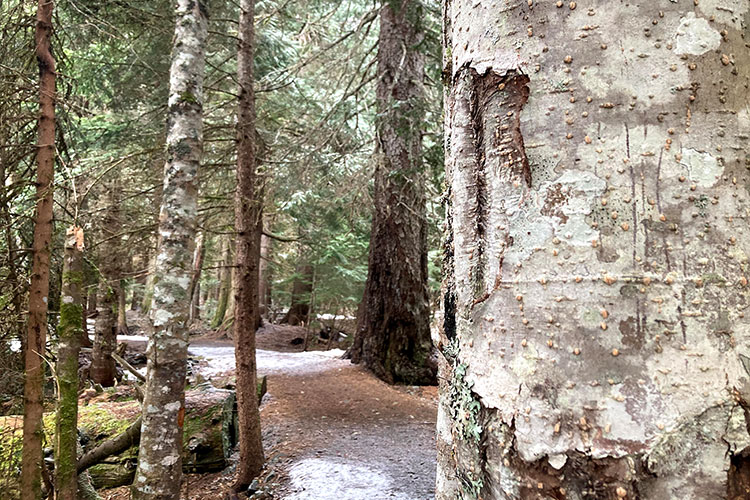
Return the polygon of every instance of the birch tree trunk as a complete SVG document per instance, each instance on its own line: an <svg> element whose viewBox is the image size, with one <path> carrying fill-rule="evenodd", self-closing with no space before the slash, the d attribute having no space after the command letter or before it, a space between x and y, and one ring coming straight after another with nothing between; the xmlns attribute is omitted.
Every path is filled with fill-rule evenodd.
<svg viewBox="0 0 750 500"><path fill-rule="evenodd" d="M378 110L374 207L367 281L359 316L355 342L351 352L353 362L361 361L379 377L391 383L426 384L436 381L430 334L430 315L427 282L427 260L424 181L421 148L424 101L424 55L419 50L424 37L422 5L419 0L396 0L384 3L380 13L380 32L378 44L378 80L376 94Z"/></svg>
<svg viewBox="0 0 750 500"><path fill-rule="evenodd" d="M197 205L197 173L202 154L202 109L207 17L204 3L191 0L177 0L175 8L176 22L170 74L170 90L167 135L168 158L165 167L159 230L160 243L155 269L156 276L151 314L155 330L147 345L147 377L144 401L138 466L131 492L134 500L179 499L182 474L182 439L185 410L184 398L188 337L187 323L189 319L191 268L196 231Z"/></svg>
<svg viewBox="0 0 750 500"><path fill-rule="evenodd" d="M530 499L748 499L750 469L748 423L748 262L750 235L744 226L750 207L748 167L750 52L747 39L750 5L747 1L644 2L481 2L453 0L445 4L446 158L449 203L443 305L441 388L437 498Z"/></svg>
<svg viewBox="0 0 750 500"><path fill-rule="evenodd" d="M78 397L79 381L78 372L81 341L81 332L83 268L82 258L83 242L83 230L78 227L70 227L67 231L65 244L62 283L60 314L58 329L59 344L57 356L58 403L56 415L55 452L55 499L60 500L78 500L77 460L78 436L77 422L78 418Z"/></svg>
<svg viewBox="0 0 750 500"><path fill-rule="evenodd" d="M36 203L33 244L33 256L28 305L29 315L25 354L23 443L22 456L21 488L23 500L37 500L41 497L43 457L42 450L43 428L43 398L44 368L43 359L46 343L49 284L50 251L52 232L53 206L53 185L55 154L55 124L56 82L55 61L51 53L52 19L55 3L51 0L38 0L35 39L40 79L39 101L40 111L38 123Z"/></svg>
<svg viewBox="0 0 750 500"><path fill-rule="evenodd" d="M255 111L253 67L254 49L254 0L240 0L238 63L239 100L238 104L236 189L235 196L235 226L236 232L233 340L235 344L240 457L237 469L237 476L233 487L236 492L244 491L261 472L264 460L258 404L255 347L255 333L260 324L259 289L260 248L262 229L262 183L256 170L255 143Z"/></svg>

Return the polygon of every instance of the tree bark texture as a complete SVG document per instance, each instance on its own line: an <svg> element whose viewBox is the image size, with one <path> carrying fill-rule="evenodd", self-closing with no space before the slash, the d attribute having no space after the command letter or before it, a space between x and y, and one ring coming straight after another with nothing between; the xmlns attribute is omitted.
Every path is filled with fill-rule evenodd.
<svg viewBox="0 0 750 500"><path fill-rule="evenodd" d="M232 274L231 270L232 260L230 243L228 239L224 239L222 245L223 251L222 266L219 272L219 285L217 303L216 309L212 320L211 327L217 329L221 327L225 319L230 294L232 293Z"/></svg>
<svg viewBox="0 0 750 500"><path fill-rule="evenodd" d="M124 280L117 280L117 322L116 335L129 335L129 329L127 323L127 318L126 314L127 308L126 298L127 290Z"/></svg>
<svg viewBox="0 0 750 500"><path fill-rule="evenodd" d="M292 286L292 291L290 305L289 309L281 322L294 326L302 324L307 324L309 320L310 305L310 301L313 291L313 280L314 270L311 265L304 263L297 266Z"/></svg>
<svg viewBox="0 0 750 500"><path fill-rule="evenodd" d="M155 268L156 277L151 312L154 330L147 347L147 376L138 467L132 489L132 498L136 500L176 500L179 496L182 473L182 430L185 413L184 398L188 337L187 323L189 318L191 269L196 232L197 204L197 173L203 150L202 113L207 16L203 2L190 0L177 0L175 8L176 22L170 74L170 89L167 132L167 147L168 157L165 167L159 230L160 245Z"/></svg>
<svg viewBox="0 0 750 500"><path fill-rule="evenodd" d="M260 251L262 228L262 180L256 171L255 142L255 103L253 87L254 27L254 0L240 0L238 60L239 101L238 105L236 186L235 199L235 227L236 231L234 305L233 339L235 344L240 457L234 487L235 491L244 491L261 472L264 460L258 404L255 350L255 333L260 324L259 291Z"/></svg>
<svg viewBox="0 0 750 500"><path fill-rule="evenodd" d="M115 363L111 355L115 348L117 335L120 331L122 292L120 277L122 273L122 244L121 239L122 225L120 215L121 187L119 178L115 177L106 183L106 194L103 201L103 214L100 221L99 272L97 311L93 352L90 376L93 381L105 387L112 387L115 382Z"/></svg>
<svg viewBox="0 0 750 500"><path fill-rule="evenodd" d="M36 53L39 70L39 97L40 111L38 123L36 202L34 230L32 249L33 255L28 304L29 314L25 354L24 407L23 441L21 483L23 500L37 500L41 497L43 457L42 450L43 427L42 420L43 412L44 354L46 341L49 286L49 273L53 210L53 183L55 156L55 107L56 99L55 78L55 61L51 53L52 18L55 3L51 0L38 0L35 35Z"/></svg>
<svg viewBox="0 0 750 500"><path fill-rule="evenodd" d="M90 375L92 381L106 387L112 387L115 382L115 363L111 355L116 347L116 293L111 286L112 282L101 276L98 286L97 313L95 321L95 332Z"/></svg>
<svg viewBox="0 0 750 500"><path fill-rule="evenodd" d="M269 317L271 306L271 295L272 291L271 284L271 271L268 258L270 254L272 241L270 237L261 234L259 270L259 312L261 317Z"/></svg>
<svg viewBox="0 0 750 500"><path fill-rule="evenodd" d="M56 414L55 453L55 499L60 500L77 500L78 487L77 466L78 431L77 426L79 377L78 373L81 332L83 269L82 261L83 241L83 230L78 227L70 227L67 231L65 242L60 313L58 328L58 346L56 370L58 389L58 401Z"/></svg>
<svg viewBox="0 0 750 500"><path fill-rule="evenodd" d="M750 469L747 407L750 329L747 268L750 238L744 227L750 206L748 166L750 51L747 40L750 5L746 1L704 2L483 2L452 0L445 4L446 160L449 205L443 298L441 385L439 418L437 499L748 499Z"/></svg>
<svg viewBox="0 0 750 500"><path fill-rule="evenodd" d="M204 234L200 233L196 240L196 246L193 258L193 273L191 279L191 288L190 295L191 299L190 322L196 321L200 319L200 280L205 253L204 240Z"/></svg>
<svg viewBox="0 0 750 500"><path fill-rule="evenodd" d="M367 278L352 357L355 362L361 359L377 376L391 383L424 384L434 383L436 368L432 353L428 288L424 179L421 150L422 120L424 105L424 56L419 47L424 37L422 3L414 0L396 0L384 3L380 13L380 32L378 45L377 122L376 163L373 219Z"/></svg>

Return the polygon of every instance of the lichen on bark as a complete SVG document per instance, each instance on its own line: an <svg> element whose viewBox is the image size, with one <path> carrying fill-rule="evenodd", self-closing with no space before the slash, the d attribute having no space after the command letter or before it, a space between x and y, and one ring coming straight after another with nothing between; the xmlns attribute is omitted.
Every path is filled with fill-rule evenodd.
<svg viewBox="0 0 750 500"><path fill-rule="evenodd" d="M192 0L178 0L175 7L176 21L170 80L169 113L167 131L168 160L165 165L161 212L159 219L159 249L155 265L156 277L150 314L155 328L147 347L147 376L143 413L138 469L131 491L133 499L179 499L182 474L182 428L185 414L184 393L188 337L187 324L190 306L189 296L192 258L196 231L197 201L197 175L202 153L202 122L203 82L207 25L205 7ZM191 99L183 99L187 92Z"/></svg>
<svg viewBox="0 0 750 500"><path fill-rule="evenodd" d="M749 240L742 228L750 204L747 145L750 132L747 90L750 86L750 51L745 41L750 5L738 1L725 8L712 2L647 5L561 2L514 2L503 4L451 0L445 6L447 101L446 131L451 253L443 300L446 311L440 343L457 342L457 357L466 367L465 377L454 377L455 364L443 361L439 424L438 499L453 498L465 490L466 478L482 482L477 494L485 499L500 498L732 498L748 488L746 458L750 439L738 389L744 387L749 377L740 360L750 339L750 321L746 318ZM480 404L481 440L468 439L448 396L468 383ZM519 108L509 109L519 88L506 80L525 75L529 99Z"/></svg>

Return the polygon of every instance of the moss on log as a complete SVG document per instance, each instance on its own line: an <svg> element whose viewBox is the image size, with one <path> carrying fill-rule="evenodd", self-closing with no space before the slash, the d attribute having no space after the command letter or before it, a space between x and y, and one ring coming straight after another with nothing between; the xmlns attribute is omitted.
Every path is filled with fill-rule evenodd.
<svg viewBox="0 0 750 500"><path fill-rule="evenodd" d="M183 440L183 471L190 473L201 473L222 470L227 464L227 459L237 442L236 401L234 391L215 389L207 383L186 392L186 409ZM85 452L125 431L140 414L139 402L132 400L117 402L93 402L79 407L79 425ZM0 463L5 477L0 483L3 487L3 499L14 500L19 497L18 476L9 472L20 470L22 418L18 416L0 417ZM88 469L93 485L97 488L108 488L131 484L134 475L138 449L136 445L118 455L110 457ZM52 446L54 431L54 414L45 415L46 446Z"/></svg>

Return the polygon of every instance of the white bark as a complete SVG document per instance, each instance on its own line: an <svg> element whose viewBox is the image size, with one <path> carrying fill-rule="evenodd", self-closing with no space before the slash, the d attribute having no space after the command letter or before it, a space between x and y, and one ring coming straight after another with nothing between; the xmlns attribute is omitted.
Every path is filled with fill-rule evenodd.
<svg viewBox="0 0 750 500"><path fill-rule="evenodd" d="M187 322L189 317L191 266L196 230L197 202L197 174L202 152L202 118L203 82L207 23L204 4L194 0L176 0L176 25L171 69L167 142L168 158L164 173L163 195L159 226L160 243L155 268L156 280L151 313L155 331L147 346L148 363L138 468L132 490L133 499L179 499L182 473L182 428L184 417L184 391L188 337Z"/></svg>
<svg viewBox="0 0 750 500"><path fill-rule="evenodd" d="M739 357L749 353L747 274L750 237L744 229L750 206L747 146L750 138L750 52L746 33L750 24L750 3L741 0L651 3L500 1L453 0L445 5L446 74L450 76L446 122L451 232L447 251L442 346L449 360L444 363L439 436L438 498L577 498L704 499L735 498L738 476L729 467L748 467L739 453L750 445L741 399L748 374Z"/></svg>

